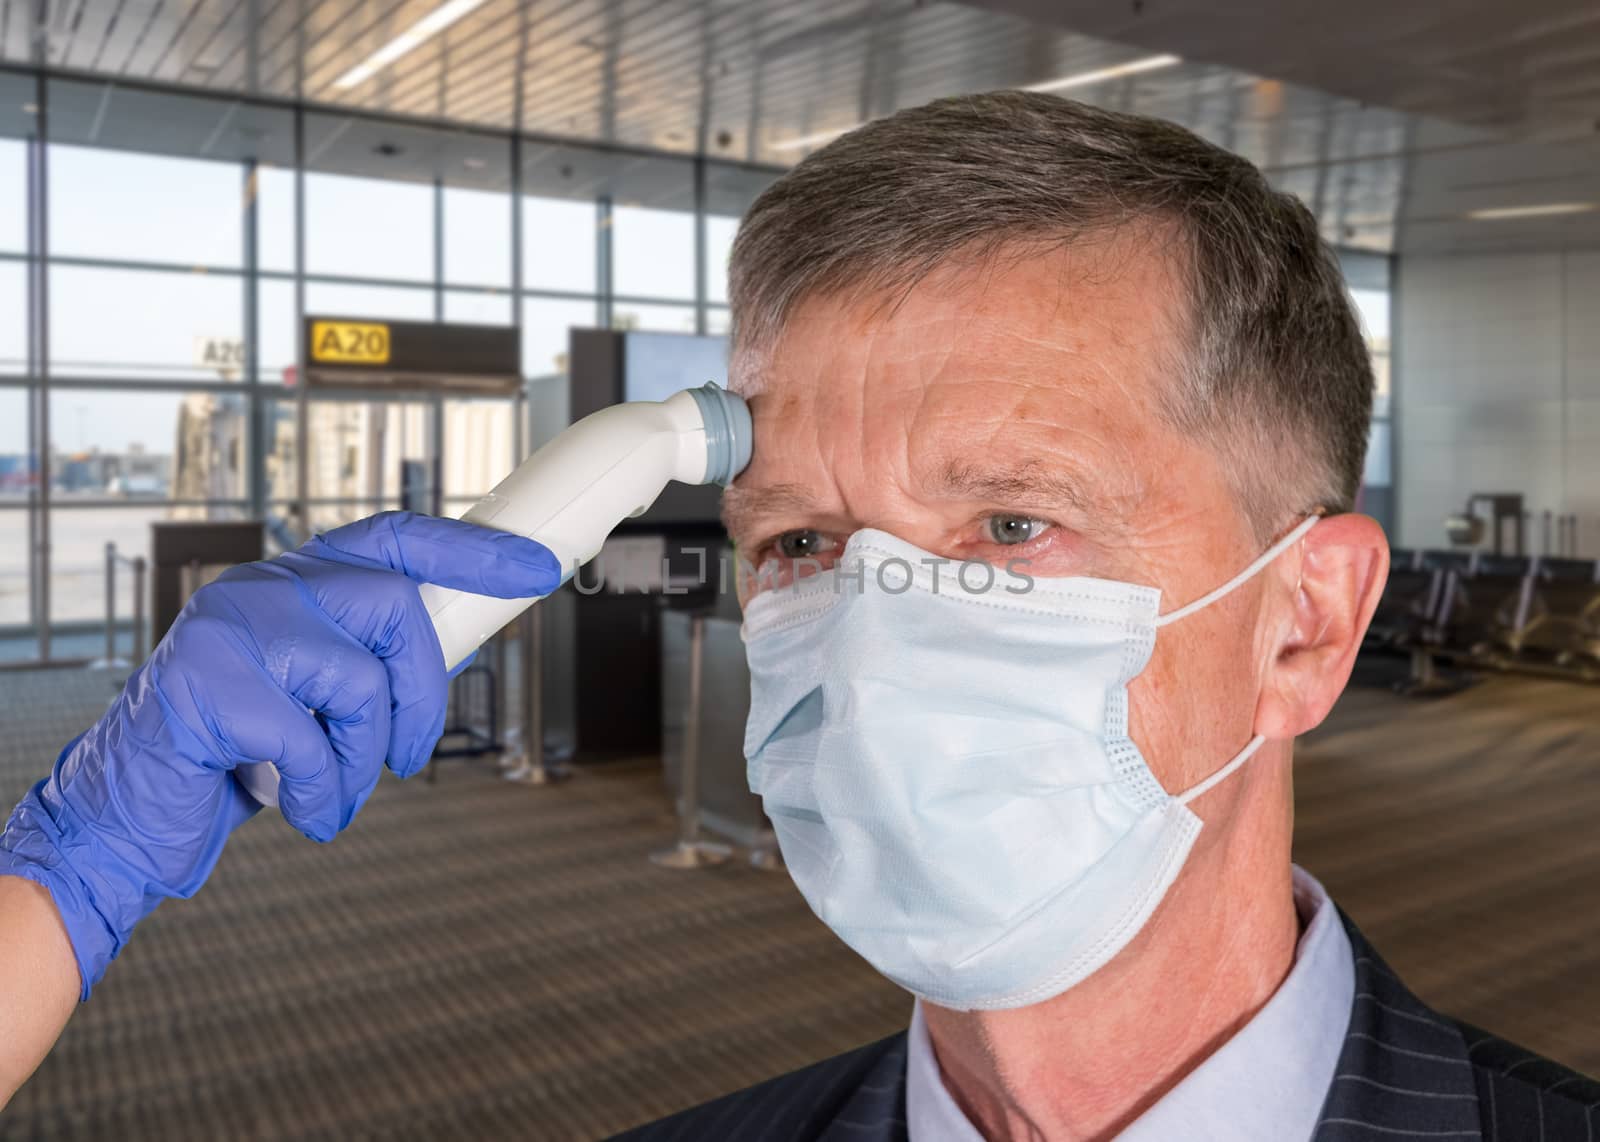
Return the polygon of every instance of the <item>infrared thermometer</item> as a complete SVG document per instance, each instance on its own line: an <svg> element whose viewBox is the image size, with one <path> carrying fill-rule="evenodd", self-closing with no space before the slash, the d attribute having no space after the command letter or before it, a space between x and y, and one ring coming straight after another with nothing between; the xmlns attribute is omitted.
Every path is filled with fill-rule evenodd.
<svg viewBox="0 0 1600 1142"><path fill-rule="evenodd" d="M687 484L729 484L750 462L753 442L751 415L744 400L711 382L701 387L683 390L660 402L628 402L604 408L570 426L536 452L460 517L464 521L534 539L556 554L566 578L597 554L609 534L624 520L644 513L672 479ZM544 596L503 600L423 583L419 590L442 646L446 670L454 669L495 633ZM236 777L262 805L276 806L279 776L272 764L260 763L236 767Z"/></svg>

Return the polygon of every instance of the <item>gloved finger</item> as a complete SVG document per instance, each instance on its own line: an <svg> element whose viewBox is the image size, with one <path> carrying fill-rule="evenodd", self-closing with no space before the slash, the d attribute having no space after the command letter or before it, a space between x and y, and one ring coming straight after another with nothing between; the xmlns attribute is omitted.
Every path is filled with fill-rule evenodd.
<svg viewBox="0 0 1600 1142"><path fill-rule="evenodd" d="M340 822L340 773L332 745L313 716L279 684L255 657L240 652L236 633L224 618L186 611L151 659L172 722L201 737L205 753L229 765L268 761L280 772L279 804L286 819L301 832L319 841L333 838Z"/></svg>
<svg viewBox="0 0 1600 1142"><path fill-rule="evenodd" d="M377 783L390 748L391 702L389 674L385 666L345 631L330 627L325 638L296 639L292 646L267 661L277 683L309 710L326 734L338 764L339 806L338 830L346 829Z"/></svg>
<svg viewBox="0 0 1600 1142"><path fill-rule="evenodd" d="M391 768L404 778L424 764L443 729L448 686L442 649L415 582L387 570L330 562L296 551L267 564L254 564L225 573L236 581L251 577L279 578L293 583L297 599L308 591L331 631L354 640L368 661L377 661L386 673L390 711L386 757ZM267 658L293 657L293 647L269 651Z"/></svg>
<svg viewBox="0 0 1600 1142"><path fill-rule="evenodd" d="M561 567L554 553L534 540L460 521L392 510L378 514L314 537L299 549L302 553L343 563L397 571L412 580L499 598L523 598L548 594L561 584Z"/></svg>
<svg viewBox="0 0 1600 1142"><path fill-rule="evenodd" d="M212 607L230 622L254 632L260 662L280 686L314 709L322 707L342 679L359 700L383 692L389 705L387 726L374 722L370 711L359 722L341 727L360 738L340 743L345 759L385 759L400 776L407 776L425 761L443 728L447 687L442 650L415 583L391 571L332 562L296 550L275 560L232 567L190 602L196 610ZM361 789L375 782L376 776L363 769L357 776Z"/></svg>

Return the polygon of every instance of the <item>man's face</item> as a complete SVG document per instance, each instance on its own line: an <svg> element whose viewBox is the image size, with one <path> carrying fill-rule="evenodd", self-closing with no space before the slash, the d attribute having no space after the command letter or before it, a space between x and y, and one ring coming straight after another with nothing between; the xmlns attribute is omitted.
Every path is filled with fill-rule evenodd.
<svg viewBox="0 0 1600 1142"><path fill-rule="evenodd" d="M753 462L725 497L725 519L743 558L761 567L763 583L782 578L783 565L800 556L828 563L858 528L878 528L951 560L1024 561L1034 577L1094 576L1160 587L1164 611L1191 601L1227 580L1258 554L1256 540L1238 508L1217 454L1165 423L1157 408L1182 359L1183 287L1155 243L1123 237L939 271L901 300L877 296L851 301L821 295L796 309L771 352L734 381L751 399L756 444ZM1163 631L1148 668L1131 685L1131 734L1168 790L1182 789L1212 771L1248 741L1262 671L1270 655L1268 589L1259 578L1212 607Z"/></svg>

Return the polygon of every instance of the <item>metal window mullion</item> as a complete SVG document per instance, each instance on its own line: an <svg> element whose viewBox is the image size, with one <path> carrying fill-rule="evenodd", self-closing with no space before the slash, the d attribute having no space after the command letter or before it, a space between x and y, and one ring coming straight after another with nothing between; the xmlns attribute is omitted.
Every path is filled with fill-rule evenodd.
<svg viewBox="0 0 1600 1142"><path fill-rule="evenodd" d="M707 205L707 165L704 155L697 155L694 164L694 226L695 240L694 261L695 283L695 332L700 335L707 334L708 298Z"/></svg>
<svg viewBox="0 0 1600 1142"><path fill-rule="evenodd" d="M444 319L444 273L445 251L444 226L444 188L442 179L437 176L434 180L433 240L433 278L432 285L434 296L434 320L441 323Z"/></svg>
<svg viewBox="0 0 1600 1142"><path fill-rule="evenodd" d="M248 386L245 440L249 451L245 460L246 497L251 515L264 519L266 499L266 463L265 446L267 440L264 399L260 384L259 321L259 168L255 158L244 163L244 193L243 241L244 287L243 340L244 344L243 381Z"/></svg>
<svg viewBox="0 0 1600 1142"><path fill-rule="evenodd" d="M51 469L49 305L48 112L48 84L42 71L36 75L36 136L32 194L33 336L37 384L34 425L39 486L36 557L37 589L37 643L40 660L49 661L51 657Z"/></svg>
<svg viewBox="0 0 1600 1142"><path fill-rule="evenodd" d="M442 396L434 395L427 402L429 421L429 450L431 463L429 504L432 515L442 514L443 506L444 439L444 405ZM434 251L434 320L443 323L445 302L444 289L445 242L444 231L444 187L442 178L436 177L434 183L433 247Z"/></svg>
<svg viewBox="0 0 1600 1142"><path fill-rule="evenodd" d="M295 288L295 358L296 362L295 387L295 497L298 527L303 538L311 535L309 515L309 416L307 362L305 348L306 286L306 218L305 113L303 106L297 104L294 110Z"/></svg>
<svg viewBox="0 0 1600 1142"><path fill-rule="evenodd" d="M525 342L524 317L522 230L523 222L523 207L521 189L522 155L520 134L513 133L510 142L510 156L511 232L510 237L511 271L512 323L518 334L518 386L512 407L512 463L520 463L525 456L526 441L531 438L531 425L526 424L531 408L525 362L522 357L522 347ZM520 127L520 93L516 121ZM518 76L522 56L518 55Z"/></svg>
<svg viewBox="0 0 1600 1142"><path fill-rule="evenodd" d="M612 326L614 305L612 211L612 201L609 195L597 196L596 276L599 307L598 321L601 328L608 329Z"/></svg>

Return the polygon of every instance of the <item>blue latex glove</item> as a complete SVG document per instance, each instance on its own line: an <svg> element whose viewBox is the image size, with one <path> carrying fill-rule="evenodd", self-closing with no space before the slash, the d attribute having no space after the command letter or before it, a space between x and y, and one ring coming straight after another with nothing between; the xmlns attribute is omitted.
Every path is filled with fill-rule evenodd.
<svg viewBox="0 0 1600 1142"><path fill-rule="evenodd" d="M192 897L212 870L231 831L259 808L229 772L240 763L271 761L281 773L280 806L289 822L316 841L327 841L348 824L375 787L384 763L403 778L424 766L442 731L448 690L442 650L416 588L421 581L503 598L535 596L555 590L561 575L556 557L537 542L451 520L391 511L339 528L276 560L236 566L194 595L164 639L99 722L65 749L51 773L20 801L0 839L0 873L22 876L48 887L65 923L80 969L84 999L140 921L165 897Z"/></svg>

